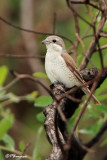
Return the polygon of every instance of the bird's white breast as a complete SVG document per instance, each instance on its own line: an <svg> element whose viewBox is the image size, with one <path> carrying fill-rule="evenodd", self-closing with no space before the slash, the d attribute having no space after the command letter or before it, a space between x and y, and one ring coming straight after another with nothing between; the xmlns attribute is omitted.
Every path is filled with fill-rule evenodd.
<svg viewBox="0 0 107 160"><path fill-rule="evenodd" d="M57 52L53 51L50 52L50 49L48 52L48 49L46 54L45 61L45 69L48 76L51 82L53 83L58 81L63 83L66 87L70 88L78 84L76 84L76 79L73 73L68 69L64 60L62 56L61 57L61 52Z"/></svg>

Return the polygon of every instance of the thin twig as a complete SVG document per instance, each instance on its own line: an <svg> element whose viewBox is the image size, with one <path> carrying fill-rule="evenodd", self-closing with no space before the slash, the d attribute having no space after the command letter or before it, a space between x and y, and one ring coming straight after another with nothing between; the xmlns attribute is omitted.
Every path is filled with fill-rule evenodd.
<svg viewBox="0 0 107 160"><path fill-rule="evenodd" d="M76 15L82 20L86 23L91 27L93 28L93 25L85 19L77 12L75 10L72 6L69 0L66 0L67 4L70 9L70 10L75 11Z"/></svg>
<svg viewBox="0 0 107 160"><path fill-rule="evenodd" d="M44 59L45 57L46 56L41 56L27 55L20 55L16 54L18 55L12 54L14 55L10 54L0 54L0 57L7 58L14 58L21 59L25 58L23 59L31 58L35 58Z"/></svg>
<svg viewBox="0 0 107 160"><path fill-rule="evenodd" d="M12 27L19 30L31 33L43 35L53 35L53 33L48 33L35 31L34 30L26 29L11 23L4 19L5 18L0 17L0 20L6 24L7 24ZM64 36L57 34L56 35L61 37L66 40L72 44L73 44L72 40Z"/></svg>
<svg viewBox="0 0 107 160"><path fill-rule="evenodd" d="M14 71L12 71L13 76L15 76L15 79L12 81L7 85L1 89L0 88L0 92L4 90L7 90L11 87L17 82L22 79L29 79L41 85L52 97L54 96L50 90L41 82L36 78L28 74L20 74Z"/></svg>
<svg viewBox="0 0 107 160"><path fill-rule="evenodd" d="M102 71L104 69L104 65L103 58L102 51L100 47L99 39L97 39L97 43L99 55L101 64Z"/></svg>
<svg viewBox="0 0 107 160"><path fill-rule="evenodd" d="M103 27L105 23L106 17L105 18L105 13L103 13L99 24L96 32L96 36L94 36L92 41L91 42L89 47L86 53L86 56L84 57L80 67L80 70L84 69L88 63L90 58L91 58L92 55L96 47L97 41L97 40L99 37L100 39L99 34Z"/></svg>
<svg viewBox="0 0 107 160"><path fill-rule="evenodd" d="M100 51L101 50L107 49L107 45L102 45L104 46L100 46ZM95 51L98 51L99 49L99 48L95 48L94 52Z"/></svg>
<svg viewBox="0 0 107 160"><path fill-rule="evenodd" d="M98 143L98 141L106 130L107 130L107 121L105 121L105 122L99 131L95 136L95 137L90 140L87 144L84 144L88 147L92 147L97 141Z"/></svg>
<svg viewBox="0 0 107 160"><path fill-rule="evenodd" d="M85 46L84 43L80 37L78 33L76 33L76 36L82 47L83 52L84 56L86 52L85 50Z"/></svg>
<svg viewBox="0 0 107 160"><path fill-rule="evenodd" d="M80 35L78 34L80 34L80 30L79 26L78 17L75 11L73 6L72 5L73 10L72 11L74 18L75 24L76 34ZM77 49L79 44L78 41L77 37L76 36L76 41L73 46L74 50L74 60L76 63L77 55Z"/></svg>
<svg viewBox="0 0 107 160"><path fill-rule="evenodd" d="M13 153L11 154L15 154L21 156L22 156L22 152L19 151L14 149L15 150L11 149L10 149L2 145L0 145L0 149L6 151ZM26 156L28 158L26 159L33 160L35 159L30 156L26 154L23 156Z"/></svg>
<svg viewBox="0 0 107 160"><path fill-rule="evenodd" d="M56 102L56 106L59 106L57 108L58 112L62 119L62 120L66 122L67 121L62 111L61 110L59 105L57 105L61 102L57 99L56 95L55 97L54 94L50 91L52 90L50 90L40 81L36 78L35 78L32 76L28 74L20 74L14 71L10 72L14 75L12 76L16 76L14 77L16 78L7 85L1 89L0 90L1 93L3 90L7 90L19 81L19 80L24 79L29 79L41 85L50 95L54 98Z"/></svg>
<svg viewBox="0 0 107 160"><path fill-rule="evenodd" d="M103 32L99 32L101 33L99 34L102 38L103 37L107 38L107 33Z"/></svg>
<svg viewBox="0 0 107 160"><path fill-rule="evenodd" d="M64 114L61 109L60 104L61 100L60 102L56 102L56 107L59 114L63 122L64 121L66 124L67 120Z"/></svg>
<svg viewBox="0 0 107 160"><path fill-rule="evenodd" d="M93 1L87 0L71 0L70 2L74 4L87 4L101 11L104 11L104 7L103 9L100 5L95 4Z"/></svg>
<svg viewBox="0 0 107 160"><path fill-rule="evenodd" d="M84 43L78 34L76 34L76 36L78 39L78 40L81 44L83 52L83 55L86 56L85 46ZM96 67L95 66L91 59L89 59L89 61L92 66L92 67Z"/></svg>
<svg viewBox="0 0 107 160"><path fill-rule="evenodd" d="M99 81L98 82L98 78L100 81L100 78L102 74L103 70L101 70L98 74L95 80L91 89L91 91L84 105L83 106L83 107L80 112L77 118L72 130L68 138L67 143L65 147L66 150L69 150L71 146L71 140L74 133L80 120L86 109L87 105L91 98L93 93L94 93L95 90Z"/></svg>
<svg viewBox="0 0 107 160"><path fill-rule="evenodd" d="M19 77L18 79L17 77L9 83L7 85L0 89L0 93L1 92L5 90L8 90L10 88L19 81Z"/></svg>

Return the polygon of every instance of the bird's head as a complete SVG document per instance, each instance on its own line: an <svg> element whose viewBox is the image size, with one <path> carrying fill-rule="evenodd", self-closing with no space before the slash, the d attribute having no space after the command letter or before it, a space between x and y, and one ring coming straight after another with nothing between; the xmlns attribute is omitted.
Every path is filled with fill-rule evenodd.
<svg viewBox="0 0 107 160"><path fill-rule="evenodd" d="M48 49L51 50L57 51L61 51L65 50L65 45L63 39L57 36L53 35L52 36L48 36L45 40L42 41L42 44L45 44L47 49L48 51Z"/></svg>

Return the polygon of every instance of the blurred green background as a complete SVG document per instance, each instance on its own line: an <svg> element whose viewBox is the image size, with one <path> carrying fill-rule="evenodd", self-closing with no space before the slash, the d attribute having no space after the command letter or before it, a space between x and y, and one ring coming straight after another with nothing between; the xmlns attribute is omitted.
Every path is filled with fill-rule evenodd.
<svg viewBox="0 0 107 160"><path fill-rule="evenodd" d="M51 103L52 101L51 97L48 94L41 86L31 81L25 79L20 81L14 85L6 91L1 91L0 94L0 160L3 160L6 153L9 153L8 149L12 150L16 149L22 152L26 149L25 153L29 155L33 158L37 160L41 160L46 158L50 153L52 148L48 141L43 125L44 117L42 113L44 107ZM65 0L60 1L42 0L4 0L0 2L0 16L15 25L20 26L24 28L29 29L36 31L53 33L54 28L55 27L55 33L59 34L63 36L67 37L73 41L76 41L75 34L75 26L73 16L71 12L67 6ZM41 41L46 38L46 35L28 33L14 28L6 24L0 20L0 54L21 55L26 55L45 56L46 48L42 46ZM98 132L100 128L107 119L107 80L105 80L101 87L97 90L95 94L102 104L101 106L93 106L90 102L86 112L77 130L77 133L84 142L86 142L92 138ZM29 74L33 75L39 78L48 88L50 84L48 79L45 74L44 65L44 59L34 59L24 59L10 58L0 57L0 87L1 89L10 82L14 79L10 71L11 70L17 71L18 73ZM107 144L107 132L102 137L100 141L94 147L95 152L87 155L83 160L102 160L106 156ZM87 8L83 5L77 5L76 8L82 16L86 19L91 22L95 17L97 13L97 10L92 8L91 7ZM87 30L89 35L93 33L93 32L86 23L79 19L80 33L81 37ZM80 44L77 51L77 66L79 66L84 56L83 51ZM92 56L92 60L95 66L100 69L101 67L100 60L98 52L94 52L96 53ZM74 115L70 120L68 126L68 130L70 130L80 109L80 107ZM87 50L92 39L92 37L85 38L83 41L85 45L85 50ZM104 59L104 65L107 66L107 49L102 51ZM65 39L66 48L69 49L73 45ZM100 41L100 45L105 45L107 41L104 37ZM104 27L104 30L107 31L107 22ZM90 8L90 16L87 14ZM55 26L54 26L54 19L56 19ZM92 67L90 63L88 67ZM3 150L3 145L5 147Z"/></svg>

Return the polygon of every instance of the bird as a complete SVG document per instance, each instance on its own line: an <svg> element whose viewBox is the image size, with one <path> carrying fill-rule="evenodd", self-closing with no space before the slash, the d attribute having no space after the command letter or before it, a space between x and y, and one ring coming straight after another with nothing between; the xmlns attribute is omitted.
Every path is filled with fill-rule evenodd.
<svg viewBox="0 0 107 160"><path fill-rule="evenodd" d="M82 77L78 68L77 67L75 62L72 57L68 54L66 49L65 46L63 39L60 37L55 35L51 35L46 38L46 39L42 41L42 44L45 44L47 50L45 58L45 70L48 77L53 84L57 82L59 82L65 85L66 88L71 88L75 86L79 87L80 86L84 86L80 88L83 90L82 91L87 95L89 95L91 91L89 89L86 83ZM100 103L94 95L92 94L91 100L95 105L99 105Z"/></svg>

